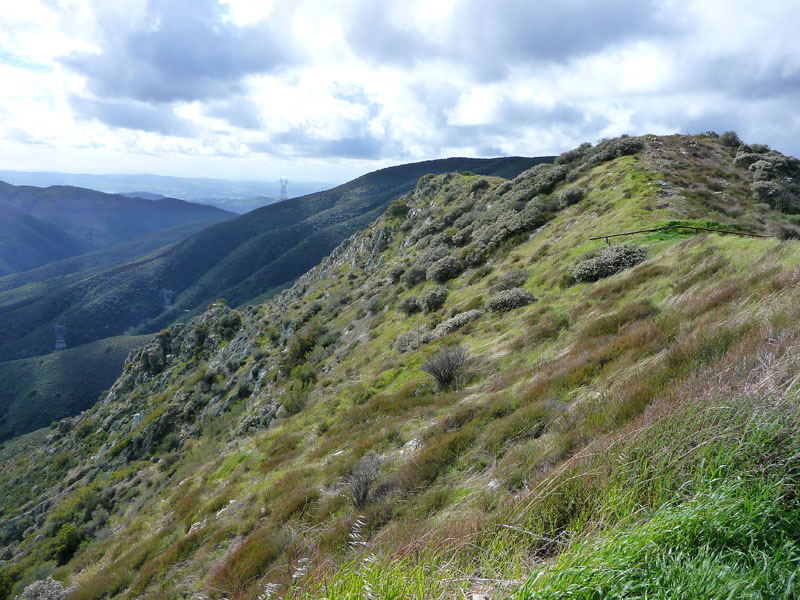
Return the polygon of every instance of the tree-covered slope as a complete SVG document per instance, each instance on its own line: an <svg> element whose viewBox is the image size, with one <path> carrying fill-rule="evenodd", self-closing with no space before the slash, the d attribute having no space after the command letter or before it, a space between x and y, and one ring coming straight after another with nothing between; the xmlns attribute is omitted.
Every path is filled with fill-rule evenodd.
<svg viewBox="0 0 800 600"><path fill-rule="evenodd" d="M456 174L425 177L364 231L351 236L291 287L265 303L236 310L214 302L203 315L160 332L153 342L131 354L124 373L100 404L80 416L0 446L0 501L6 598L49 576L73 598L451 598L455 597L574 598L792 597L800 552L797 407L800 257L794 215L800 162L756 146L733 147L714 134L612 140L561 155L554 165L536 166L512 180ZM749 237L673 229L628 236L620 246L590 237L678 224L775 236Z"/></svg>
<svg viewBox="0 0 800 600"><path fill-rule="evenodd" d="M553 159L509 157L494 159L449 159L409 164L380 170L333 189L271 205L206 229L161 253L76 280L41 285L23 295L14 292L7 300L0 291L0 361L45 353L52 347L52 328L56 323L72 330L72 344L78 345L129 331L152 332L189 314L202 311L210 300L224 295L231 304L238 304L281 288L312 267L345 238L364 228L381 213L392 198L413 188L418 178L425 174L467 169L479 173L513 176L535 164ZM165 311L161 290L170 290L176 294L172 309ZM168 200L154 202L120 197L127 201L154 205Z"/></svg>

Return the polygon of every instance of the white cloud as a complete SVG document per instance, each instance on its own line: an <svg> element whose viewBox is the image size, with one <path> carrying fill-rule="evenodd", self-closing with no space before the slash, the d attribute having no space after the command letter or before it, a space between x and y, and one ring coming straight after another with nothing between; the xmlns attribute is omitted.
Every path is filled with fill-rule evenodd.
<svg viewBox="0 0 800 600"><path fill-rule="evenodd" d="M387 2L305 0L256 3L248 0L62 0L58 2L30 1L9 4L0 15L0 74L5 86L0 98L0 165L9 168L132 171L192 174L214 173L271 179L282 173L296 178L335 173L340 180L395 162L480 153L539 154L556 152L609 135L735 128L747 140L766 142L786 152L800 154L800 49L795 33L800 11L793 3L769 0L758 5L737 0L649 3L636 0L573 0L552 4L467 0Z"/></svg>

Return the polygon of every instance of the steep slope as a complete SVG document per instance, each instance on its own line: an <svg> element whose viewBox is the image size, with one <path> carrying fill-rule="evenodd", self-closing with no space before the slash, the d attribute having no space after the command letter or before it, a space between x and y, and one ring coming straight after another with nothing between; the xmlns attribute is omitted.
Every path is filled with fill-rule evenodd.
<svg viewBox="0 0 800 600"><path fill-rule="evenodd" d="M82 344L134 330L140 333L155 331L178 319L200 311L212 300L221 296L236 304L276 291L313 266L345 238L364 227L381 213L392 198L412 188L423 174L469 169L475 172L513 176L535 164L553 159L512 157L495 159L450 159L410 164L380 170L333 189L271 205L207 229L158 255L56 287L42 286L32 294L6 301L0 295L0 360L10 360L44 353L52 349L52 329L57 323L72 330L72 344ZM176 292L172 309L164 311L162 289ZM137 201L152 205L159 202Z"/></svg>
<svg viewBox="0 0 800 600"><path fill-rule="evenodd" d="M137 238L157 230L197 221L219 222L232 217L232 213L210 206L169 198L152 201L67 186L55 186L44 188L28 186L14 186L0 181L0 206L10 207L57 228L72 237L81 240L92 249L99 249Z"/></svg>
<svg viewBox="0 0 800 600"><path fill-rule="evenodd" d="M73 588L69 598L326 598L578 597L791 597L800 549L798 491L798 415L800 248L794 236L800 163L759 146L732 148L714 134L612 140L571 152L509 180L456 174L425 177L366 230L351 236L290 288L262 305L236 310L215 302L198 318L171 327L134 354L102 403L82 415L0 446L0 495L5 564L0 579L6 597L49 575ZM618 246L593 237L670 225L690 225L781 237L746 237L672 228L629 236Z"/></svg>
<svg viewBox="0 0 800 600"><path fill-rule="evenodd" d="M55 421L78 414L94 405L101 393L107 390L119 376L129 352L150 340L151 336L128 336L107 339L80 347L33 358L0 363L0 388L3 392L0 402L0 442L10 438L47 426Z"/></svg>

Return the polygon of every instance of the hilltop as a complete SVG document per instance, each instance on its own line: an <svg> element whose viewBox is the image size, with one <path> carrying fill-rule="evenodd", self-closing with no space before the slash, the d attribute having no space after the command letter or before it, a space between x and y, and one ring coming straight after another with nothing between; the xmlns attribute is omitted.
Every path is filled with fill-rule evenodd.
<svg viewBox="0 0 800 600"><path fill-rule="evenodd" d="M800 550L797 407L800 257L800 162L758 145L743 145L732 135L621 138L578 148L508 179L461 173L426 175L362 230L349 236L292 286L262 303L236 309L214 300L203 314L165 329L129 357L123 374L97 406L80 415L0 446L3 564L0 598L13 596L36 579L71 588L69 598L364 598L447 598L475 595L518 598L675 597L791 597ZM727 235L676 228L630 235L617 245L592 237L678 225L711 228L770 237Z"/></svg>

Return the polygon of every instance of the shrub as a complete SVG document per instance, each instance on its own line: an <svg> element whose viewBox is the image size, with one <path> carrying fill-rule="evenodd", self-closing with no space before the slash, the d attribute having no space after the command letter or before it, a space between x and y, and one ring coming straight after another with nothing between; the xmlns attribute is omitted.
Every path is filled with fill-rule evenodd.
<svg viewBox="0 0 800 600"><path fill-rule="evenodd" d="M437 325L433 331L425 336L423 341L428 341L453 332L484 315L484 311L479 309L472 309L461 313L457 314Z"/></svg>
<svg viewBox="0 0 800 600"><path fill-rule="evenodd" d="M528 278L528 272L518 268L514 268L503 272L498 278L496 282L493 286L493 291L503 291L521 287L524 285Z"/></svg>
<svg viewBox="0 0 800 600"><path fill-rule="evenodd" d="M427 292L421 297L421 303L426 313L434 312L440 309L444 304L447 298L449 291L444 286L436 286Z"/></svg>
<svg viewBox="0 0 800 600"><path fill-rule="evenodd" d="M403 280L408 286L413 286L420 282L424 280L426 275L426 268L420 265L415 265L408 268L405 272L403 276Z"/></svg>
<svg viewBox="0 0 800 600"><path fill-rule="evenodd" d="M470 187L470 192L476 192L485 189L489 187L489 180L481 178L472 183Z"/></svg>
<svg viewBox="0 0 800 600"><path fill-rule="evenodd" d="M364 456L353 469L349 479L350 497L354 505L357 509L361 509L365 507L368 501L371 488L378 476L380 468L380 459L375 453L371 453Z"/></svg>
<svg viewBox="0 0 800 600"><path fill-rule="evenodd" d="M418 297L413 295L409 295L402 300L399 305L399 309L407 315L413 314L421 311L421 308Z"/></svg>
<svg viewBox="0 0 800 600"><path fill-rule="evenodd" d="M579 187L573 187L563 191L558 195L558 199L561 206L570 206L580 202L584 198L585 194L584 190Z"/></svg>
<svg viewBox="0 0 800 600"><path fill-rule="evenodd" d="M421 344L420 334L412 332L407 332L399 335L395 343L395 346L399 353L404 353L412 350L416 350Z"/></svg>
<svg viewBox="0 0 800 600"><path fill-rule="evenodd" d="M642 262L647 256L646 247L630 244L615 244L586 254L570 271L571 276L578 282L592 282L609 276Z"/></svg>
<svg viewBox="0 0 800 600"><path fill-rule="evenodd" d="M443 283L459 275L463 269L458 260L451 256L445 256L432 264L428 269L426 273L427 279L435 281L439 283Z"/></svg>
<svg viewBox="0 0 800 600"><path fill-rule="evenodd" d="M55 558L59 565L65 564L73 555L82 541L83 535L81 530L71 523L65 523L58 532L54 541L53 548L53 558Z"/></svg>
<svg viewBox="0 0 800 600"><path fill-rule="evenodd" d="M393 217L404 218L408 215L410 209L408 205L403 198L397 198L391 202L387 210L388 214Z"/></svg>
<svg viewBox="0 0 800 600"><path fill-rule="evenodd" d="M719 138L721 143L726 146L733 148L737 148L741 145L741 141L738 135L735 131L725 131Z"/></svg>
<svg viewBox="0 0 800 600"><path fill-rule="evenodd" d="M284 410L290 415L295 415L305 408L308 398L308 386L299 384L293 384L289 390L285 393L285 397L282 403Z"/></svg>
<svg viewBox="0 0 800 600"><path fill-rule="evenodd" d="M464 368L468 362L468 351L462 346L456 346L443 349L423 363L420 368L434 378L440 389L445 390L450 389L456 386L461 378Z"/></svg>
<svg viewBox="0 0 800 600"><path fill-rule="evenodd" d="M494 312L505 312L528 305L536 301L536 297L530 292L521 288L514 288L500 292L488 300L488 308Z"/></svg>

